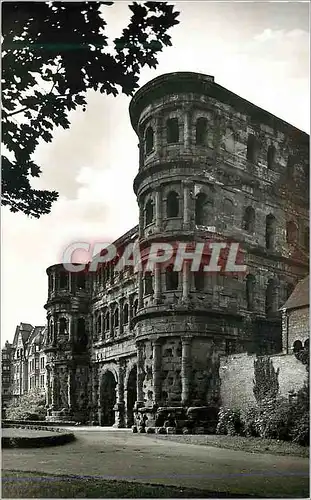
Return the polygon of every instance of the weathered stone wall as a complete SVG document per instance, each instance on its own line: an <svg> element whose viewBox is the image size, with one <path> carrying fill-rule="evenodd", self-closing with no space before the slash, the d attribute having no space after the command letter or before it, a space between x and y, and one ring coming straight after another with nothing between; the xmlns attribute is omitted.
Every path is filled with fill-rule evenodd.
<svg viewBox="0 0 311 500"><path fill-rule="evenodd" d="M219 397L219 355L222 349L220 344L216 345L212 339L208 338L194 338L191 346L192 366L191 389L191 404L194 406L207 405L217 402Z"/></svg>
<svg viewBox="0 0 311 500"><path fill-rule="evenodd" d="M246 353L220 358L220 387L221 403L224 407L231 408L238 408L244 410L255 404L256 401L253 393L254 365L255 355L248 355ZM306 377L306 367L292 355L284 355L283 354L270 356L271 360L276 371L279 367L279 394L285 397L289 396L290 391L296 392L302 387Z"/></svg>
<svg viewBox="0 0 311 500"><path fill-rule="evenodd" d="M161 347L161 365L162 391L161 395L163 403L169 406L173 406L175 404L180 404L181 398L181 392L182 388L181 383L181 343L180 338L167 338Z"/></svg>
<svg viewBox="0 0 311 500"><path fill-rule="evenodd" d="M307 308L302 308L294 310L290 310L287 312L288 316L288 345L291 350L293 345L296 340L300 340L303 346L306 340L309 339L310 334L309 313L309 307L305 307Z"/></svg>
<svg viewBox="0 0 311 500"><path fill-rule="evenodd" d="M153 373L153 350L151 341L147 341L143 343L143 399L144 403L151 405L154 400L154 396Z"/></svg>

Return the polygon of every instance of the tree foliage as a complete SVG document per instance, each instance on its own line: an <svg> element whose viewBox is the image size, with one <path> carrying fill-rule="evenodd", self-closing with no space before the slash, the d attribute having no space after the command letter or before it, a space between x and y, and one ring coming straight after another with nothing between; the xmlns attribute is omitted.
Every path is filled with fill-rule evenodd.
<svg viewBox="0 0 311 500"><path fill-rule="evenodd" d="M9 404L6 410L6 418L14 420L44 420L46 415L45 402L45 396L41 389L36 388L30 391L19 397L18 402L13 402Z"/></svg>
<svg viewBox="0 0 311 500"><path fill-rule="evenodd" d="M274 398L277 396L279 389L279 384L278 380L279 372L279 368L275 371L272 361L269 357L257 357L254 361L254 372L255 378L253 382L254 384L253 391L256 401L259 403L265 399Z"/></svg>
<svg viewBox="0 0 311 500"><path fill-rule="evenodd" d="M52 204L59 195L55 192L32 189L31 177L40 177L41 168L33 161L32 156L41 140L51 143L55 127L70 128L68 113L81 107L85 110L87 90L116 95L120 92L130 96L136 88L141 67L155 68L157 64L157 54L166 46L171 45L171 38L166 32L177 23L178 12L166 2L147 2L143 4L134 3L129 5L132 15L129 23L120 36L110 43L105 33L106 23L104 19L105 11L114 2L3 2L2 7L2 93L3 141L6 151L2 159L2 203L9 206L12 212L20 211L37 218L50 212Z"/></svg>

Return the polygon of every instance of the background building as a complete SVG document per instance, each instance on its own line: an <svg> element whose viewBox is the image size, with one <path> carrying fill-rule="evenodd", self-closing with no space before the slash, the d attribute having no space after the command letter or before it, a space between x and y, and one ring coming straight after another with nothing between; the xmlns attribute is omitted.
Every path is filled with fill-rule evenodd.
<svg viewBox="0 0 311 500"><path fill-rule="evenodd" d="M303 279L304 280L299 281L292 294L285 303L282 308L283 316L282 330L283 338L283 349L285 353L297 352L304 348L309 349L310 326L309 309L309 276Z"/></svg>
<svg viewBox="0 0 311 500"><path fill-rule="evenodd" d="M11 401L12 397L12 359L13 349L12 345L7 341L4 348L2 350L2 382L1 386L2 404L2 413L7 406Z"/></svg>

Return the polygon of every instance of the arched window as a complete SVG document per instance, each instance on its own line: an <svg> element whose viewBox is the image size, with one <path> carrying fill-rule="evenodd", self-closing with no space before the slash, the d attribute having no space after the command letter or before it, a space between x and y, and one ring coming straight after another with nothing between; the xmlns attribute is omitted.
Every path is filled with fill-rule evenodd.
<svg viewBox="0 0 311 500"><path fill-rule="evenodd" d="M294 353L297 352L301 351L303 347L302 346L302 342L300 340L296 340L293 345L293 351Z"/></svg>
<svg viewBox="0 0 311 500"><path fill-rule="evenodd" d="M144 294L147 295L152 294L153 292L153 277L151 272L145 272L144 277Z"/></svg>
<svg viewBox="0 0 311 500"><path fill-rule="evenodd" d="M254 165L257 161L258 153L259 151L258 142L256 138L253 134L249 134L247 144L247 153L246 157L248 161L254 163Z"/></svg>
<svg viewBox="0 0 311 500"><path fill-rule="evenodd" d="M207 119L203 117L201 117L197 119L196 124L196 145L205 145L206 143L207 129Z"/></svg>
<svg viewBox="0 0 311 500"><path fill-rule="evenodd" d="M274 145L270 145L268 148L267 153L267 165L269 169L273 169L275 160L276 150L275 146Z"/></svg>
<svg viewBox="0 0 311 500"><path fill-rule="evenodd" d="M173 266L168 266L166 269L165 275L166 277L166 290L170 291L177 290L178 288L179 278L179 274L178 272L173 270Z"/></svg>
<svg viewBox="0 0 311 500"><path fill-rule="evenodd" d="M233 224L234 220L234 205L231 199L227 198L226 197L223 201L223 214L226 218L227 223L232 224Z"/></svg>
<svg viewBox="0 0 311 500"><path fill-rule="evenodd" d="M271 316L276 311L275 296L275 287L273 279L269 279L266 290L265 308L265 312L267 317Z"/></svg>
<svg viewBox="0 0 311 500"><path fill-rule="evenodd" d="M275 242L276 222L275 217L271 214L269 214L266 218L266 232L265 236L266 244L266 249L273 250L274 248Z"/></svg>
<svg viewBox="0 0 311 500"><path fill-rule="evenodd" d="M204 291L205 287L205 276L204 271L201 270L194 273L194 282L195 290L198 291Z"/></svg>
<svg viewBox="0 0 311 500"><path fill-rule="evenodd" d="M179 200L178 195L175 191L171 191L168 193L167 200L167 217L169 218L178 217L179 215Z"/></svg>
<svg viewBox="0 0 311 500"><path fill-rule="evenodd" d="M253 207L249 206L245 209L243 220L243 229L248 232L253 233L255 228L255 211Z"/></svg>
<svg viewBox="0 0 311 500"><path fill-rule="evenodd" d="M79 318L77 324L77 342L79 347L84 348L87 346L87 338L86 331L85 322L84 318Z"/></svg>
<svg viewBox="0 0 311 500"><path fill-rule="evenodd" d="M137 315L138 307L138 301L136 298L133 304L133 316L136 316Z"/></svg>
<svg viewBox="0 0 311 500"><path fill-rule="evenodd" d="M119 309L120 308L116 307L113 315L113 325L116 329L119 325Z"/></svg>
<svg viewBox="0 0 311 500"><path fill-rule="evenodd" d="M54 338L54 323L52 319L50 319L48 325L48 341L49 343L53 342Z"/></svg>
<svg viewBox="0 0 311 500"><path fill-rule="evenodd" d="M105 324L105 331L109 331L110 329L110 315L108 310L105 315L104 326Z"/></svg>
<svg viewBox="0 0 311 500"><path fill-rule="evenodd" d="M307 339L304 343L304 348L305 350L309 350L309 339Z"/></svg>
<svg viewBox="0 0 311 500"><path fill-rule="evenodd" d="M179 141L179 128L178 119L176 118L171 118L166 121L167 138L167 143L169 144L178 143Z"/></svg>
<svg viewBox="0 0 311 500"><path fill-rule="evenodd" d="M153 204L152 200L148 200L145 207L145 224L146 226L152 223L154 215L153 212Z"/></svg>
<svg viewBox="0 0 311 500"><path fill-rule="evenodd" d="M60 272L59 277L59 289L63 290L67 290L68 288L69 281L68 278L68 274L64 272Z"/></svg>
<svg viewBox="0 0 311 500"><path fill-rule="evenodd" d="M64 335L67 334L67 322L66 318L60 318L59 323L59 333L60 335Z"/></svg>
<svg viewBox="0 0 311 500"><path fill-rule="evenodd" d="M123 311L123 322L124 324L128 324L129 316L129 308L127 302L124 306Z"/></svg>
<svg viewBox="0 0 311 500"><path fill-rule="evenodd" d="M292 244L297 242L298 236L298 230L296 225L293 221L289 221L286 225L286 239L287 243Z"/></svg>
<svg viewBox="0 0 311 500"><path fill-rule="evenodd" d="M84 290L86 285L85 273L81 272L77 274L77 288L81 290Z"/></svg>
<svg viewBox="0 0 311 500"><path fill-rule="evenodd" d="M96 319L96 335L99 336L100 336L101 332L101 316L99 313Z"/></svg>
<svg viewBox="0 0 311 500"><path fill-rule="evenodd" d="M152 151L154 148L154 132L151 126L147 127L145 135L145 152L147 155L152 152Z"/></svg>
<svg viewBox="0 0 311 500"><path fill-rule="evenodd" d="M207 202L207 197L205 193L199 192L201 193L198 193L195 199L195 224L198 225L206 225L204 224L208 221L205 221L205 211L204 209Z"/></svg>
<svg viewBox="0 0 311 500"><path fill-rule="evenodd" d="M309 227L306 227L304 230L303 234L303 238L304 242L303 240L304 248L308 250L309 250L310 242L309 237L310 239L309 234Z"/></svg>
<svg viewBox="0 0 311 500"><path fill-rule="evenodd" d="M247 310L249 311L253 311L254 309L254 298L255 282L255 278L253 275L249 274L246 278L246 294Z"/></svg>

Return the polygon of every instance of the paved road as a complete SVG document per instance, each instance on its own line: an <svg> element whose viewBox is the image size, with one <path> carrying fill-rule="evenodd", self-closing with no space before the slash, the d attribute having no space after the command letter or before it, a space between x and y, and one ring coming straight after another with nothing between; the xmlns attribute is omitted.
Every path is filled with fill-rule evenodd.
<svg viewBox="0 0 311 500"><path fill-rule="evenodd" d="M63 446L41 449L4 449L2 455L2 465L3 469L45 472L47 473L102 477L106 479L121 479L151 483L156 483L199 488L211 491L218 491L269 497L286 497L303 498L308 497L309 487L309 464L306 458L249 453L213 447L179 443L157 439L151 435L132 434L130 430L117 430L98 428L69 428L76 433L77 441Z"/></svg>

